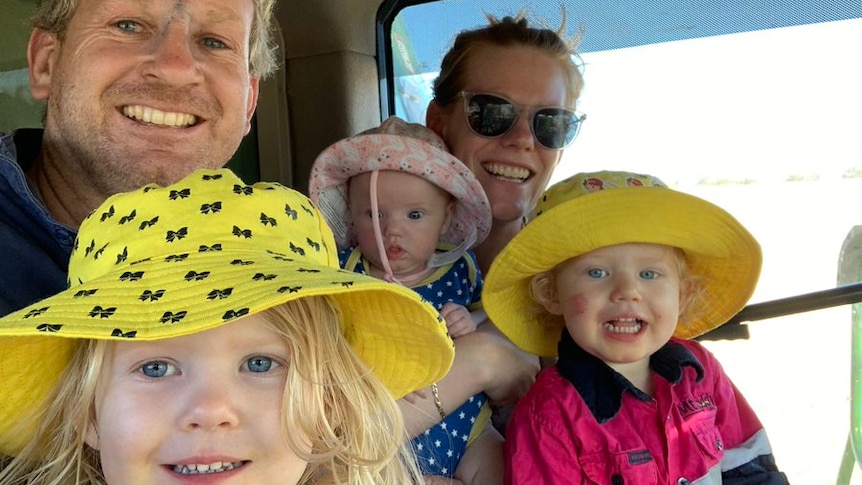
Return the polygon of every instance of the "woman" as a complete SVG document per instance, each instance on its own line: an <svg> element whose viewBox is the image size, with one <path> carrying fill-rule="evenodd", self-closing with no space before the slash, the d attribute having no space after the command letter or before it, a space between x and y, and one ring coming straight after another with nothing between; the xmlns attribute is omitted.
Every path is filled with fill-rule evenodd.
<svg viewBox="0 0 862 485"><path fill-rule="evenodd" d="M493 260L514 235L520 231L545 188L565 148L576 136L584 117L574 109L583 84L582 77L576 63L575 41L565 42L558 32L529 26L526 18L520 14L515 17L489 18L489 26L460 33L442 62L440 74L433 84L434 96L427 110L426 124L443 138L452 154L470 168L483 186L491 205L493 220L489 236L474 248L482 273L487 272ZM447 376L437 384L436 395L416 400L413 406L402 405L408 432L417 433L435 424L439 417L451 413L475 393L484 391L496 405L512 404L529 388L539 367L536 357L520 352L491 325L479 325L479 330L457 340L455 363ZM488 480L498 480L493 471L497 457L502 462L499 444L486 441L487 447L472 445L469 452L485 453L483 469L474 472Z"/></svg>
<svg viewBox="0 0 862 485"><path fill-rule="evenodd" d="M473 171L485 190L492 207L493 223L490 236L475 248L482 272L487 272L495 256L521 228L548 183L565 147L576 137L584 117L573 110L584 82L575 61L574 43L567 43L554 31L529 27L526 18L519 16L500 19L489 18L490 26L460 33L442 62L440 75L433 84L434 97L428 106L426 124L443 138L452 153Z"/></svg>

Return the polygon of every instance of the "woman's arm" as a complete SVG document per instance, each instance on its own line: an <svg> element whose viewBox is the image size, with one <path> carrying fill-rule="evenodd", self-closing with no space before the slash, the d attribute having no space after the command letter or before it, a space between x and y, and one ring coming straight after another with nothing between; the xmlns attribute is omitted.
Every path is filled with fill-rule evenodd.
<svg viewBox="0 0 862 485"><path fill-rule="evenodd" d="M455 339L455 358L452 367L447 375L437 383L439 400L444 413L448 414L454 411L471 396L484 391L494 405L503 405L515 402L529 389L539 369L539 363L537 358L518 349L491 324L487 322L478 327L477 331ZM398 401L404 416L408 435L412 438L440 421L441 417L436 405L433 393L426 391L424 396L411 397L412 403L402 399Z"/></svg>
<svg viewBox="0 0 862 485"><path fill-rule="evenodd" d="M468 446L453 476L467 485L499 485L503 483L504 464L503 457L503 438L493 426L487 425L480 435Z"/></svg>

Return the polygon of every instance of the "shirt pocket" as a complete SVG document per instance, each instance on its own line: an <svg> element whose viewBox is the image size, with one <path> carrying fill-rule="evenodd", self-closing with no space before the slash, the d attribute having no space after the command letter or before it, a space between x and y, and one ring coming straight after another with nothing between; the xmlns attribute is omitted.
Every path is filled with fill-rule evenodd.
<svg viewBox="0 0 862 485"><path fill-rule="evenodd" d="M696 443L704 457L704 462L711 468L720 462L724 455L724 443L719 431L715 426L714 419L703 419L691 424L691 428L694 434Z"/></svg>
<svg viewBox="0 0 862 485"><path fill-rule="evenodd" d="M601 452L582 455L578 458L583 472L586 484L597 485L657 485L657 471L654 459L647 449L616 452Z"/></svg>

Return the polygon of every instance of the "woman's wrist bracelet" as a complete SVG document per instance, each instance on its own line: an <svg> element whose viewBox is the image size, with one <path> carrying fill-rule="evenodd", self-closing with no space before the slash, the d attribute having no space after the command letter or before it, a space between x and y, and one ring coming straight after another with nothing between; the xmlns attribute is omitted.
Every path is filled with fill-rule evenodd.
<svg viewBox="0 0 862 485"><path fill-rule="evenodd" d="M444 412L442 404L439 395L439 391L436 383L431 384L431 389L435 404L441 419L446 419L446 413Z"/></svg>

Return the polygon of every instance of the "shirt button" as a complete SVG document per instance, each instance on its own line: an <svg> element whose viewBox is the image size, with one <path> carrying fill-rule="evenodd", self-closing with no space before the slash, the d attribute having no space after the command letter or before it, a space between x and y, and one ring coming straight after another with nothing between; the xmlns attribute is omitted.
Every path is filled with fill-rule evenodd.
<svg viewBox="0 0 862 485"><path fill-rule="evenodd" d="M689 481L685 478L679 478L677 482L678 485L691 485L691 482Z"/></svg>

